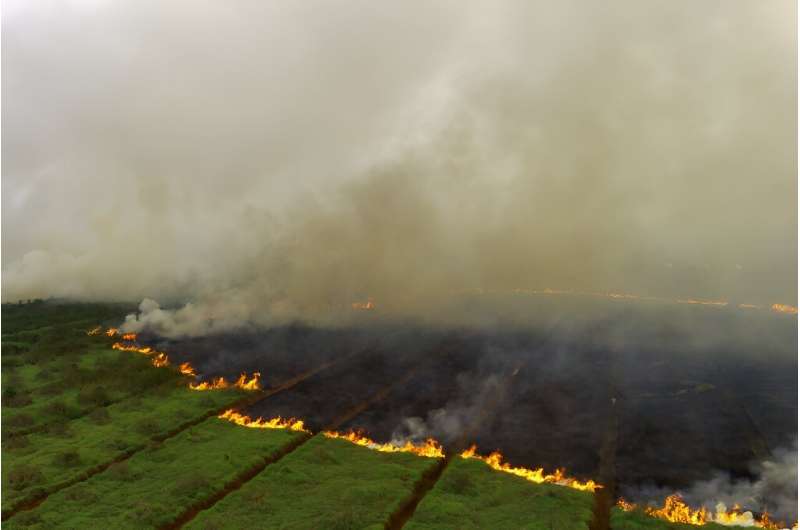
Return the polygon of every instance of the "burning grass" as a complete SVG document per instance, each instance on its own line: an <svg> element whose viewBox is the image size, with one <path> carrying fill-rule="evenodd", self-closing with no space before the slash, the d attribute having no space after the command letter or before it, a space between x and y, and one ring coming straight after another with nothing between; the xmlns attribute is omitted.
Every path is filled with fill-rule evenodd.
<svg viewBox="0 0 800 530"><path fill-rule="evenodd" d="M450 528L470 529L497 528L540 530L560 529L567 530L586 530L592 515L593 497L590 493L548 484L533 484L521 477L495 471L476 459L453 458L436 485L422 500L405 528L419 530Z"/></svg>
<svg viewBox="0 0 800 530"><path fill-rule="evenodd" d="M260 528L268 518L271 528L381 528L389 516L412 491L416 482L429 467L437 464L438 459L419 458L411 454L370 451L344 440L316 436L290 454L268 467L240 489L232 493L208 510L200 513L186 528Z"/></svg>
<svg viewBox="0 0 800 530"><path fill-rule="evenodd" d="M693 508L685 503L680 495L674 494L665 499L663 506L657 507L646 506L639 507L622 499L618 501L616 510L633 515L627 519L623 516L618 517L620 528L626 528L627 523L636 523L638 514L669 523L678 523L679 527L694 527L701 526L705 528L726 527L753 527L779 530L787 526L771 520L768 514L757 516L748 511L744 511L738 506L729 509L722 503L718 504L713 512L703 507Z"/></svg>
<svg viewBox="0 0 800 530"><path fill-rule="evenodd" d="M210 497L221 490L243 472L258 465L298 435L288 430L275 429L265 433L242 428L213 417L158 445L145 450L82 483L71 486L51 496L31 514L19 514L3 524L9 528L113 528L120 529L164 526L175 520L186 507Z"/></svg>

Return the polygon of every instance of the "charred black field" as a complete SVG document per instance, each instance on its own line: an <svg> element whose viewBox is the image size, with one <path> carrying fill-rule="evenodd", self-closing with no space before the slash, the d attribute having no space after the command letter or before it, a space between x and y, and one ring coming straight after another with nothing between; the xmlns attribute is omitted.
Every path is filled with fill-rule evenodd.
<svg viewBox="0 0 800 530"><path fill-rule="evenodd" d="M474 442L483 453L499 450L514 466L564 468L577 477L598 479L622 492L651 487L679 490L722 471L736 477L753 479L752 463L770 458L775 450L793 445L797 429L797 395L796 318L790 315L757 314L732 308L629 305L606 301L592 302L592 310L603 309L605 316L587 318L581 309L587 302L548 301L527 302L532 324L494 322L490 325L435 327L382 320L379 314L366 314L359 325L336 330L302 324L173 341L151 339L152 344L179 360L192 362L201 377L234 377L241 372L261 372L266 388L279 390L247 407L249 416L302 418L314 430L335 427L362 431L377 441L434 439L459 450Z"/></svg>

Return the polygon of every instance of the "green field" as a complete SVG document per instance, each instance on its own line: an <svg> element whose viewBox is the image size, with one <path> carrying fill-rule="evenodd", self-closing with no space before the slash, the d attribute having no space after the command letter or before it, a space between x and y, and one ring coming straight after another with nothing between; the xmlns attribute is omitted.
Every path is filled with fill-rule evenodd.
<svg viewBox="0 0 800 530"><path fill-rule="evenodd" d="M534 484L522 478L495 471L481 461L455 457L434 487L423 499L406 528L418 530L430 530L443 528L480 529L484 528L542 530L556 529L571 530L588 530L594 499L592 494L555 485L543 484Z"/></svg>
<svg viewBox="0 0 800 530"><path fill-rule="evenodd" d="M2 494L3 524L10 528L95 528L122 529L187 527L199 529L248 528L303 529L385 528L410 515L405 526L410 529L587 529L592 516L593 494L554 485L537 484L492 469L479 460L426 458L407 453L382 453L341 440L281 429L249 429L216 417L220 411L252 395L237 389L198 392L187 389L190 380L171 367L155 369L147 356L112 349L113 338L85 333L97 324L118 324L128 307L111 305L34 303L3 306L2 407ZM615 509L610 522L615 530L690 528ZM416 511L405 510L419 500Z"/></svg>
<svg viewBox="0 0 800 530"><path fill-rule="evenodd" d="M611 516L611 530L696 530L698 526L687 524L669 522L646 515L640 510L635 510L630 512L626 512L618 508L613 508ZM708 530L721 530L740 527L725 526L714 523L707 523L701 527Z"/></svg>

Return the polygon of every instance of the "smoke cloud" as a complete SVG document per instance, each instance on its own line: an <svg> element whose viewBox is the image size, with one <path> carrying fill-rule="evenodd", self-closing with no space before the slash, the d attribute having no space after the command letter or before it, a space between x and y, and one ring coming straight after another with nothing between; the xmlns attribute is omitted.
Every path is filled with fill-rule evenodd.
<svg viewBox="0 0 800 530"><path fill-rule="evenodd" d="M772 459L755 462L750 466L754 479L732 477L729 473L721 472L708 480L697 482L680 494L691 506L704 506L714 514L717 503L723 503L729 508L739 503L745 510L767 511L772 519L791 523L798 518L797 500L798 496L798 473L797 469L798 457L797 439L791 447L776 449ZM627 491L628 496L658 505L662 500L673 491L651 487L636 491Z"/></svg>
<svg viewBox="0 0 800 530"><path fill-rule="evenodd" d="M150 298L180 311L166 311L146 300L130 329L150 324L166 335L208 333L248 322L335 321L356 301L371 299L386 313L437 318L436 302L469 288L538 288L605 289L675 297L695 296L761 304L796 303L797 233L795 4L790 2L617 2L613 9L584 2L404 3L388 9L366 1L295 3L77 0L60 2L7 1L3 9L3 301L47 296L110 300Z"/></svg>

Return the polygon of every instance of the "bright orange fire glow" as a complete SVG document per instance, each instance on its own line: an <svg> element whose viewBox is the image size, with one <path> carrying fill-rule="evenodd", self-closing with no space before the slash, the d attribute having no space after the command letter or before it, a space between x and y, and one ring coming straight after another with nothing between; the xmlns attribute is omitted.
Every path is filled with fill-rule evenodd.
<svg viewBox="0 0 800 530"><path fill-rule="evenodd" d="M195 376L197 375L195 370L191 365L189 362L184 362L179 366L179 370L182 374L191 376Z"/></svg>
<svg viewBox="0 0 800 530"><path fill-rule="evenodd" d="M496 451L487 456L481 456L476 453L476 446L474 445L461 453L461 457L467 459L474 458L482 461L494 469L500 471L515 475L536 483L551 483L569 487L575 489L592 492L602 486L591 480L585 482L566 476L564 469L558 469L552 474L545 474L542 467L534 470L522 467L513 467L506 462L502 462L503 458L502 454Z"/></svg>
<svg viewBox="0 0 800 530"><path fill-rule="evenodd" d="M682 304L701 305L714 306L718 306L723 307L728 305L728 302L724 301L714 300L705 300L695 299L689 298L691 299L679 300L677 302Z"/></svg>
<svg viewBox="0 0 800 530"><path fill-rule="evenodd" d="M261 417L254 419L230 409L222 413L218 417L232 422L244 427L262 429L285 429L309 433L311 433L305 429L303 421L292 418L285 419L277 417L267 420Z"/></svg>
<svg viewBox="0 0 800 530"><path fill-rule="evenodd" d="M412 453L419 456L431 458L441 458L445 457L443 448L436 440L429 438L421 445L415 445L409 441L402 445L397 445L390 443L378 443L363 435L352 431L345 433L341 433L330 431L324 431L322 434L326 437L336 439L341 439L357 445L381 452L405 452Z"/></svg>
<svg viewBox="0 0 800 530"><path fill-rule="evenodd" d="M168 356L162 352L158 352L152 359L152 363L155 367L159 368L161 367L165 367L169 365Z"/></svg>
<svg viewBox="0 0 800 530"><path fill-rule="evenodd" d="M259 372L254 372L252 376L248 379L247 375L243 372L240 376L234 383L230 383L222 377L215 378L210 381L207 381L199 383L193 383L188 386L191 390L203 391L219 389L223 389L231 387L236 387L249 391L261 389Z"/></svg>
<svg viewBox="0 0 800 530"><path fill-rule="evenodd" d="M772 530L777 530L783 527L771 520L768 514L764 513L760 519L756 521L751 511L743 511L739 505L735 505L729 511L724 503L717 503L715 512L711 512L702 507L698 509L693 509L687 505L679 494L673 494L665 499L663 507L658 508L652 507L644 507L644 512L650 516L668 521L696 525L702 525L712 522L728 526L737 525L742 526L764 528ZM631 511L637 508L636 504L630 503L620 498L617 502L618 507L625 511Z"/></svg>
<svg viewBox="0 0 800 530"><path fill-rule="evenodd" d="M137 335L134 333L125 333L127 334L123 334L121 338L124 340L131 341L137 340L136 339Z"/></svg>
<svg viewBox="0 0 800 530"><path fill-rule="evenodd" d="M115 342L112 346L112 348L117 350L124 351L128 351L137 352L146 355L150 355L157 352L153 349L149 347L142 347L135 344L126 344L119 342Z"/></svg>
<svg viewBox="0 0 800 530"><path fill-rule="evenodd" d="M782 304L773 304L771 307L772 311L780 313L793 314L798 314L798 308L790 305Z"/></svg>
<svg viewBox="0 0 800 530"><path fill-rule="evenodd" d="M355 310L371 310L375 308L375 306L372 300L368 300L367 302L355 302L351 304L352 308Z"/></svg>
<svg viewBox="0 0 800 530"><path fill-rule="evenodd" d="M120 331L116 328L108 328L105 333L108 337L112 337L118 334L119 332Z"/></svg>

